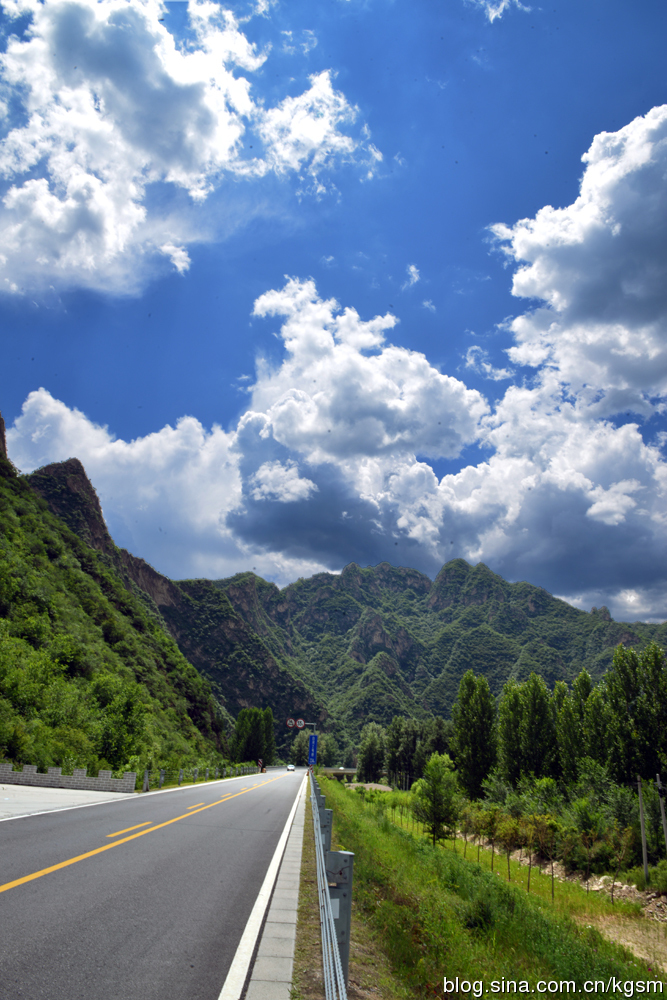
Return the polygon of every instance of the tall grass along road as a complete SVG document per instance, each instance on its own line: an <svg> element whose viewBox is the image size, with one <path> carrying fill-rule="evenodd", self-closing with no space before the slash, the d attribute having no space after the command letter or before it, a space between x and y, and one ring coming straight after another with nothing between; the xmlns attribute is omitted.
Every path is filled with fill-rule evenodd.
<svg viewBox="0 0 667 1000"><path fill-rule="evenodd" d="M231 962L302 780L302 774L275 772L105 803L92 807L22 818L0 824L0 999L5 1000L121 1000L217 1000Z"/></svg>
<svg viewBox="0 0 667 1000"><path fill-rule="evenodd" d="M662 994L665 980L652 963L647 963L603 938L595 928L572 919L566 905L551 902L550 879L539 875L533 880L545 882L545 892L528 894L523 884L508 883L504 859L498 857L496 872L462 855L463 845L433 846L419 828L413 832L399 827L392 821L391 794L364 797L331 781L321 782L334 816L334 841L336 846L355 852L355 903L357 920L366 925L381 943L396 980L395 994L418 999L442 995L444 983L455 984L443 992L450 996L480 995L480 983L485 993L561 993L561 983L574 982L576 993L603 992L601 985L589 990L585 984L606 983L605 995L633 995L643 992ZM583 901L587 895L577 888Z"/></svg>

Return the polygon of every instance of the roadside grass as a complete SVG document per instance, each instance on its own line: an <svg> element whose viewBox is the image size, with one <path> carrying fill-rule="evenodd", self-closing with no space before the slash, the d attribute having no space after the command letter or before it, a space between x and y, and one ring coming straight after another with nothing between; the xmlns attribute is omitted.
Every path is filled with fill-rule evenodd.
<svg viewBox="0 0 667 1000"><path fill-rule="evenodd" d="M621 917L642 919L640 903L615 898L613 905L607 895L598 891L588 891L578 882L561 881L556 877L553 882L554 898L552 903L552 880L549 862L539 862L535 853L530 875L530 896L540 903L546 903L552 912L568 915L576 919L604 917ZM508 872L507 855L502 848L496 847L494 851L487 847L481 846L469 839L467 843L459 837L455 843L450 839L440 848L452 850L468 861L478 862L481 868L490 874L493 854L493 871L496 877L508 883ZM528 893L528 866L510 857L509 868L509 883ZM390 818L401 829L412 832L415 837L430 840L420 824L411 822L397 814L390 813Z"/></svg>
<svg viewBox="0 0 667 1000"><path fill-rule="evenodd" d="M312 813L309 796L306 807L293 980L291 1000L324 1000L320 922ZM353 911L348 989L348 999L357 1000L409 1000L410 994L394 977L378 931L361 911L357 902L353 898Z"/></svg>
<svg viewBox="0 0 667 1000"><path fill-rule="evenodd" d="M606 940L595 928L579 925L571 916L564 896L562 906L550 907L550 882L543 874L544 889L534 894L490 871L490 850L488 866L462 857L461 843L456 849L436 847L392 823L381 806L324 779L321 784L333 811L335 837L344 848L355 852L354 895L363 918L380 934L383 951L390 961L398 981L415 997L442 995L443 977L482 980L487 988L490 980L527 980L530 989L535 989L537 980L575 980L579 990L587 979L609 980L612 976L623 981L656 978L647 965L622 947ZM585 895L578 887L567 884L567 889Z"/></svg>

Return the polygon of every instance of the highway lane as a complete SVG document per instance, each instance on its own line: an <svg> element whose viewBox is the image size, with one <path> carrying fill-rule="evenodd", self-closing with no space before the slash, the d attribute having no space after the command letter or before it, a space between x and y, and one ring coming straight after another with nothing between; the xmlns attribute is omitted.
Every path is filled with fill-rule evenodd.
<svg viewBox="0 0 667 1000"><path fill-rule="evenodd" d="M290 773L279 771L91 806L0 822L0 998L9 1000L217 1000L242 933L303 778L303 772Z"/></svg>

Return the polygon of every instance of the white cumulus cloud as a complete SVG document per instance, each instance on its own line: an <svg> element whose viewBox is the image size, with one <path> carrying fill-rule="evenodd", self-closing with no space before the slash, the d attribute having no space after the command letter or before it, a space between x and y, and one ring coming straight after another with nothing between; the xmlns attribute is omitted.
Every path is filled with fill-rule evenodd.
<svg viewBox="0 0 667 1000"><path fill-rule="evenodd" d="M629 408L640 413L650 412L650 397L667 393L667 184L667 105L656 108L615 133L598 134L583 159L586 165L579 196L573 204L559 210L545 205L533 219L523 219L513 226L497 225L492 228L509 258L521 265L514 276L513 291L516 296L541 299L545 304L514 319L511 328L517 342L508 354L516 364L558 369L561 379L583 398L595 404L598 415L609 415Z"/></svg>
<svg viewBox="0 0 667 1000"><path fill-rule="evenodd" d="M665 368L667 225L665 109L659 107L614 134L597 135L585 157L586 167L578 200L562 209L545 207L532 218L494 229L516 267L514 293L530 300L525 311L505 327L515 338L509 352L512 364L533 367L522 381L509 368L496 368L479 345L468 351L468 366L493 380L513 380L495 406L460 380L438 370L423 354L390 343L398 319L391 314L363 319L354 308L320 296L313 279L290 278L255 301L254 321L273 322L284 352L278 364L259 359L245 410L234 429L206 431L193 416L131 443L118 440L42 390L31 394L8 437L11 456L25 470L75 454L86 464L118 540L173 575L225 575L249 564L282 583L321 568L339 569L350 560L372 564L384 559L433 573L452 555L486 563L511 580L527 579L585 607L607 604L616 617L667 619L667 471L659 422L667 404Z"/></svg>
<svg viewBox="0 0 667 1000"><path fill-rule="evenodd" d="M163 9L158 0L50 0L11 0L3 5L9 17L30 16L30 29L11 37L0 59L0 87L22 105L20 115L8 122L0 146L0 291L40 289L52 284L98 288L118 293L136 290L150 268L166 253L180 272L188 265L186 244L211 237L211 215L196 208L233 177L253 182L270 173L302 175L318 195L326 189L325 173L336 164L357 158L366 173L374 154L366 140L340 130L352 124L358 113L333 86L331 71L315 74L305 92L268 107L252 80L270 55L247 40L233 14L217 4L191 0L188 10L194 41L179 45L160 19ZM161 185L159 198L150 198L153 185Z"/></svg>

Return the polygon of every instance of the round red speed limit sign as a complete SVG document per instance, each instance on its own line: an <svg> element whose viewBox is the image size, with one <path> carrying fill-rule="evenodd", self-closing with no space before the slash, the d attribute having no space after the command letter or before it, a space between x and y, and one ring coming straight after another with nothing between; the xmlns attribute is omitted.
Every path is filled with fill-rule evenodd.
<svg viewBox="0 0 667 1000"><path fill-rule="evenodd" d="M292 728L296 725L295 720L291 717L289 717L286 721L287 727Z"/></svg>
<svg viewBox="0 0 667 1000"><path fill-rule="evenodd" d="M303 729L305 725L305 721L300 718L296 720L296 726L299 730Z"/></svg>

